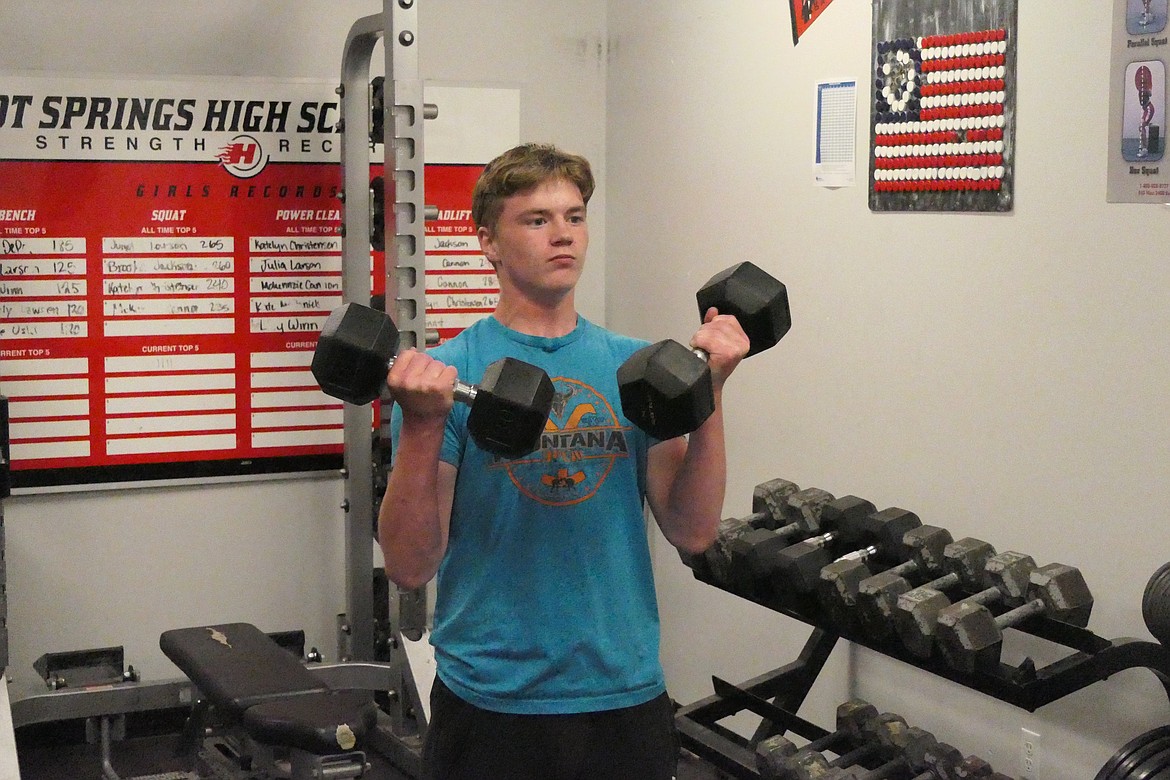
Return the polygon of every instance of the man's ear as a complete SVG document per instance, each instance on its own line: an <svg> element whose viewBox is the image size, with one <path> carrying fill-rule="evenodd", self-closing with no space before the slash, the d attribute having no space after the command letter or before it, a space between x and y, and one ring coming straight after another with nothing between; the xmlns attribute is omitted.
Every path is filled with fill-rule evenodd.
<svg viewBox="0 0 1170 780"><path fill-rule="evenodd" d="M490 229L486 226L482 226L477 229L477 237L482 251L485 257L491 265L495 268L497 264L494 238Z"/></svg>

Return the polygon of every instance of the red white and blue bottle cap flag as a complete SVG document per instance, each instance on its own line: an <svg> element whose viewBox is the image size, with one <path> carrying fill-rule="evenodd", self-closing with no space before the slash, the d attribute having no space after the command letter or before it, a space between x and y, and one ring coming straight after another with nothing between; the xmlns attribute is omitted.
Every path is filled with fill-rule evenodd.
<svg viewBox="0 0 1170 780"><path fill-rule="evenodd" d="M1008 37L1004 29L985 30L884 41L877 43L874 85L874 150L872 190L878 192L998 191L1004 184L1005 118Z"/></svg>

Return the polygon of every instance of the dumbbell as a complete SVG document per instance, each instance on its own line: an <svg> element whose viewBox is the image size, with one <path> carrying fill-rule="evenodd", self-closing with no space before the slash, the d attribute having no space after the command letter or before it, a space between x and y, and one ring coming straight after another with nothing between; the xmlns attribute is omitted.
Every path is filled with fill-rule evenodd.
<svg viewBox="0 0 1170 780"><path fill-rule="evenodd" d="M760 741L755 749L756 765L763 780L777 780L787 776L798 761L795 757L800 750L821 751L846 746L860 742L866 722L878 716L877 708L859 698L842 703L836 709L836 731L812 741L800 749L783 735L776 735Z"/></svg>
<svg viewBox="0 0 1170 780"><path fill-rule="evenodd" d="M943 554L945 575L913 589L906 578L877 576L862 586L866 595L859 596L863 618L876 630L892 622L904 645L915 655L926 657L931 653L935 620L939 610L950 606L951 600L942 592L961 586L977 600L988 601L1001 598L1020 604L1027 589L1027 576L1035 567L1035 562L1024 554L1008 551L997 555L994 547L982 540L966 537L949 546ZM988 587L988 593L977 593Z"/></svg>
<svg viewBox="0 0 1170 780"><path fill-rule="evenodd" d="M977 756L964 757L958 749L946 743L936 742L916 754L908 756L910 769L919 773L912 776L911 780L1007 780L1011 780L994 771L988 762Z"/></svg>
<svg viewBox="0 0 1170 780"><path fill-rule="evenodd" d="M967 584L966 590L971 593L955 603L984 604L1003 603L1009 606L1019 605L1025 600L1029 587L1029 577L1037 567L1032 557L1013 551L1005 551L988 558L983 570L983 588L977 591L974 581ZM940 616L943 611L953 606L950 599L936 587L924 586L907 592L899 598L897 616L905 622L899 625L902 630L901 637L907 648L916 655L925 658L931 655Z"/></svg>
<svg viewBox="0 0 1170 780"><path fill-rule="evenodd" d="M800 779L823 778L827 780L883 780L904 776L906 771L918 771L926 767L915 765L915 756L926 755L938 745L937 741L931 733L916 727L908 727L902 717L886 713L879 717L889 719L888 736L880 746L882 754L889 757L885 763L873 770L858 766L834 767L845 765L843 760L830 762L822 756L820 761L813 759L806 764L805 774L794 776Z"/></svg>
<svg viewBox="0 0 1170 780"><path fill-rule="evenodd" d="M824 505L821 511L819 530L825 532L760 556L758 573L771 588L773 595L784 596L792 592L807 593L814 590L819 579L820 568L834 560L826 546L838 541L860 547L866 538L866 519L877 510L870 501L851 495L837 498Z"/></svg>
<svg viewBox="0 0 1170 780"><path fill-rule="evenodd" d="M977 756L972 755L965 758L955 769L954 773L956 780L986 780L994 775L994 769L987 761Z"/></svg>
<svg viewBox="0 0 1170 780"><path fill-rule="evenodd" d="M993 668L999 663L1003 629L1017 625L1032 617L1041 616L1082 627L1087 625L1093 607L1093 598L1081 572L1074 567L1055 563L1035 569L1030 576L1026 603L996 617L984 605L971 602L960 602L940 613L937 634L938 643L944 657L952 668L968 672Z"/></svg>
<svg viewBox="0 0 1170 780"><path fill-rule="evenodd" d="M907 743L908 726L901 716L890 713L877 714L876 709L865 704L866 717L860 722L853 722L847 735L855 741L862 740L866 743L848 752L840 752L836 747L843 739L841 730L798 749L784 738L771 738L760 744L782 745L787 755L777 755L774 751L768 764L761 763L757 751L757 764L764 780L810 780L814 778L851 777L850 770L843 769L875 755L889 755L901 752ZM826 748L841 754L831 761L822 753Z"/></svg>
<svg viewBox="0 0 1170 780"><path fill-rule="evenodd" d="M857 585L857 613L863 633L876 641L887 641L894 636L894 612L898 597L912 588L909 577L936 576L942 571L948 571L946 549L953 542L948 532L945 537L940 535L931 538L935 541L946 539L940 555L936 546L932 545L923 549L922 561L915 559L870 576ZM978 569L981 563L964 563L960 554L952 558L951 565L962 569L969 566ZM967 554L965 543L951 552ZM995 552L988 547L989 554Z"/></svg>
<svg viewBox="0 0 1170 780"><path fill-rule="evenodd" d="M733 534L738 528L739 534L723 543L723 552L729 559L728 565L732 572L730 584L748 595L760 590L760 595L766 595L778 569L781 551L791 545L791 526L799 526L798 535L811 529L828 531L829 527L839 528L843 525L855 527L860 539L861 527L866 511L872 511L873 505L855 497L836 499L829 492L816 488L807 488L794 492L786 498L781 509L783 519L793 521L775 530L737 526L735 521L722 521L721 527ZM851 498L864 504L854 508L849 504ZM712 556L721 553L713 547L706 554Z"/></svg>
<svg viewBox="0 0 1170 780"><path fill-rule="evenodd" d="M468 429L473 440L483 449L507 458L518 458L539 448L554 396L554 386L544 370L513 358L504 358L489 365L480 384L476 386L457 381L453 390L455 399L470 406ZM378 398L399 346L399 334L393 322L385 313L351 302L333 311L327 318L315 348L311 369L322 390L329 395L355 405L364 405Z"/></svg>
<svg viewBox="0 0 1170 780"><path fill-rule="evenodd" d="M772 529L762 527L749 530L735 538L728 546L726 551L729 557L733 581L737 589L745 595L753 594L757 584L763 582L768 572L768 559L778 551L790 545L796 537L804 537L821 529L823 509L834 500L834 495L822 489L814 487L796 491L787 496L780 508L782 513L777 523L785 523Z"/></svg>
<svg viewBox="0 0 1170 780"><path fill-rule="evenodd" d="M932 740L928 741L920 741L915 748L907 751L908 769L919 774L912 775L912 780L959 780L967 762L960 751L948 743Z"/></svg>
<svg viewBox="0 0 1170 780"><path fill-rule="evenodd" d="M705 559L708 553L714 554L719 546L728 544L731 539L756 528L772 526L782 521L786 496L799 490L799 486L787 480L777 478L759 484L753 489L752 514L741 518L726 518L720 521L717 531L716 539L711 548L703 553L692 554L679 551L682 562L697 571L709 572L710 568Z"/></svg>
<svg viewBox="0 0 1170 780"><path fill-rule="evenodd" d="M713 387L706 353L671 340L664 340L638 350L625 361L616 373L624 416L656 439L664 440L695 431L714 411ZM714 275L696 294L701 318L711 306L736 317L750 341L748 357L773 346L791 329L791 319L786 288L783 284L750 262L742 262Z"/></svg>
<svg viewBox="0 0 1170 780"><path fill-rule="evenodd" d="M946 573L917 588L907 589L896 597L891 615L894 629L903 645L917 655L927 657L933 651L933 620L938 610L951 602L937 606L933 598L936 593L959 587L969 593L983 588L986 582L984 572L987 562L996 552L989 543L969 536L945 546L944 555L944 569Z"/></svg>
<svg viewBox="0 0 1170 780"><path fill-rule="evenodd" d="M714 543L702 555L703 563L719 585L724 586L730 584L733 563L731 545L742 537L762 528L773 527L783 522L787 497L799 491L799 486L787 480L777 478L757 485L753 491L753 513L742 518L726 518L720 521Z"/></svg>
<svg viewBox="0 0 1170 780"><path fill-rule="evenodd" d="M881 559L880 547L872 545L847 555L821 569L818 595L824 608L834 622L841 627L855 629L862 627L858 607L861 584L872 576L870 561ZM901 540L888 551L887 557L902 561L889 570L909 573L917 571L936 573L941 572L945 547L953 541L948 530L932 525L920 525L905 532ZM882 511L888 513L907 511L892 508Z"/></svg>
<svg viewBox="0 0 1170 780"><path fill-rule="evenodd" d="M827 545L840 540L844 545L856 548L861 545L898 555L904 533L922 524L915 514L903 510L862 513L865 509L873 507L872 503L855 497L846 497L854 501L836 505L848 510L837 515L829 510L838 502L829 502L821 519L831 530L827 533L788 547L777 554L777 571L783 581L792 589L799 593L808 593L817 589L821 581L821 571L841 557L832 553Z"/></svg>

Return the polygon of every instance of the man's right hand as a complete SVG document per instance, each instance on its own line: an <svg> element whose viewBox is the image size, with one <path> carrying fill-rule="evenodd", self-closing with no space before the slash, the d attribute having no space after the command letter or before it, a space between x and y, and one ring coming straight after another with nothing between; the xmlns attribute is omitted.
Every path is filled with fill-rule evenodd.
<svg viewBox="0 0 1170 780"><path fill-rule="evenodd" d="M408 348L396 357L387 374L387 386L392 397L402 409L404 421L445 420L454 403L454 390L457 374L455 367L446 365L424 353Z"/></svg>

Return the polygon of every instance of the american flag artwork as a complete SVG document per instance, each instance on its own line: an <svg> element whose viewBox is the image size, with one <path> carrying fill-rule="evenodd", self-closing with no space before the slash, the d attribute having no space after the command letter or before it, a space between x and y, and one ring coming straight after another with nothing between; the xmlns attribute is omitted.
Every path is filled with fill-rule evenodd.
<svg viewBox="0 0 1170 780"><path fill-rule="evenodd" d="M1005 139L1009 131L1006 103L1009 43L1007 30L1000 28L879 41L875 44L874 131L871 189L875 193L998 192L1005 184Z"/></svg>

